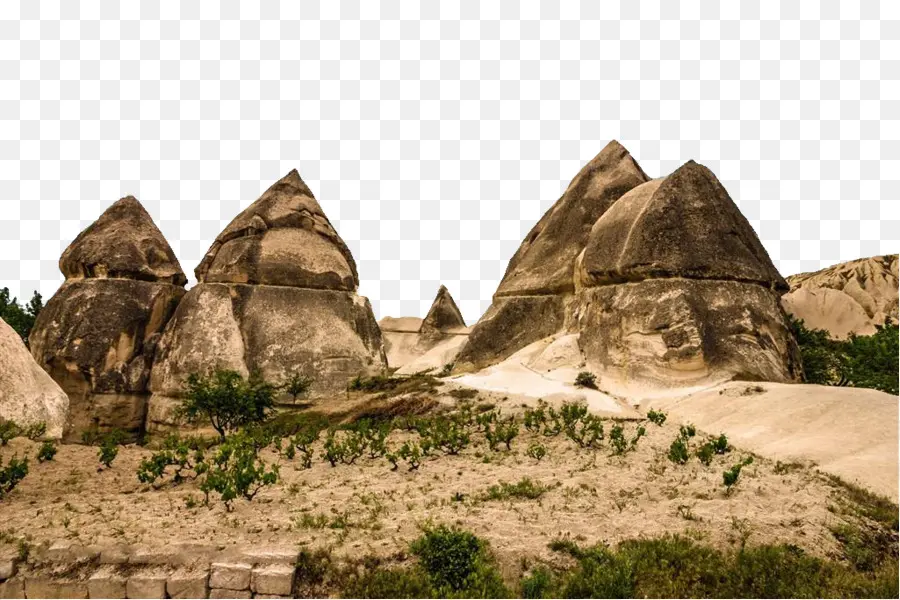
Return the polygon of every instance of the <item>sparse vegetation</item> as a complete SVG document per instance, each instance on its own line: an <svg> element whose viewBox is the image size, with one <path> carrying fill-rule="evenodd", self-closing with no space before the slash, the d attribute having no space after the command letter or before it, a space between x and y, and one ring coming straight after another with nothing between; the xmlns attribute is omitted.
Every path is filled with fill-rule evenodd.
<svg viewBox="0 0 900 600"><path fill-rule="evenodd" d="M726 488L726 493L730 493L733 487L737 482L743 467L750 465L753 461L753 457L750 456L737 463L723 473L723 481Z"/></svg>
<svg viewBox="0 0 900 600"><path fill-rule="evenodd" d="M43 463L43 462L52 461L58 450L56 443L50 440L46 440L41 445L36 455L38 462Z"/></svg>
<svg viewBox="0 0 900 600"><path fill-rule="evenodd" d="M665 413L651 409L648 412L646 416L649 421L661 427L665 423L667 416Z"/></svg>
<svg viewBox="0 0 900 600"><path fill-rule="evenodd" d="M595 374L587 371L582 371L577 374L574 384L578 387L583 387L597 390L597 378Z"/></svg>
<svg viewBox="0 0 900 600"><path fill-rule="evenodd" d="M526 451L527 456L532 458L539 462L546 456L547 452L546 448L542 444L534 443L529 446Z"/></svg>
<svg viewBox="0 0 900 600"><path fill-rule="evenodd" d="M205 501L208 505L210 491L219 494L221 500L230 512L233 508L233 501L240 496L251 501L261 489L278 482L278 465L268 465L259 458L260 441L244 431L229 436L224 443L220 444L208 459L208 466L205 470L205 477L199 486L205 495Z"/></svg>
<svg viewBox="0 0 900 600"><path fill-rule="evenodd" d="M87 445L94 445L98 446L98 459L102 467L109 469L118 455L119 447L125 440L126 436L122 430L115 428L105 432L101 432L95 426L82 432L82 441Z"/></svg>
<svg viewBox="0 0 900 600"><path fill-rule="evenodd" d="M670 461L677 464L686 464L689 458L689 455L687 441L684 437L678 436L670 445L667 456Z"/></svg>
<svg viewBox="0 0 900 600"><path fill-rule="evenodd" d="M496 500L503 501L513 499L536 499L541 497L549 488L539 482L535 482L527 477L523 477L519 482L512 484L501 482L497 485L491 486L484 495L484 499L489 500Z"/></svg>
<svg viewBox="0 0 900 600"><path fill-rule="evenodd" d="M27 457L20 459L16 456L12 456L4 466L1 456L0 458L0 499L2 499L10 493L27 475L29 471L28 459Z"/></svg>

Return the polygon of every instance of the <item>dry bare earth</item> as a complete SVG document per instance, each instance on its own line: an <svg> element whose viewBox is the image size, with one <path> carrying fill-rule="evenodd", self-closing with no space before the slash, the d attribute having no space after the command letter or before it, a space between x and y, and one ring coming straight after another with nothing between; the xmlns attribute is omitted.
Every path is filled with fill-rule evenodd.
<svg viewBox="0 0 900 600"><path fill-rule="evenodd" d="M32 462L30 475L0 504L4 554L15 553L16 540L27 535L34 546L63 539L87 545L127 544L155 548L183 542L211 543L224 547L260 543L332 549L338 557L386 556L405 550L424 522L458 524L488 541L509 576L519 575L524 559L553 560L547 543L564 535L584 544L677 532L721 547L742 543L792 543L818 556L838 556L839 547L828 529L852 517L837 509L844 491L813 470L802 468L785 469L760 456L744 470L732 494L726 495L721 473L748 453L737 450L716 458L710 467L703 467L694 456L687 465L674 465L665 455L679 428L672 418L662 428L646 422L647 434L632 453L613 457L608 449L582 450L563 435L550 438L522 430L509 451L489 451L482 434L473 434L472 444L457 456L438 455L425 459L418 470L410 472L402 465L394 472L385 458L362 458L355 464L332 467L320 457L322 442L317 442L314 466L307 471L267 450L264 458L281 464L281 482L262 491L253 502L238 501L229 514L221 503L189 507L188 499L203 500L194 483L156 489L139 483L134 472L151 451L137 446L123 447L111 469L98 472L96 448L63 445L52 463ZM538 499L486 500L483 496L491 485L519 482L524 476L550 488ZM16 438L3 454L35 455L37 444ZM539 462L524 453L533 442L545 445L549 454ZM396 429L387 440L393 449L415 434ZM626 435L631 437L637 423L626 421Z"/></svg>

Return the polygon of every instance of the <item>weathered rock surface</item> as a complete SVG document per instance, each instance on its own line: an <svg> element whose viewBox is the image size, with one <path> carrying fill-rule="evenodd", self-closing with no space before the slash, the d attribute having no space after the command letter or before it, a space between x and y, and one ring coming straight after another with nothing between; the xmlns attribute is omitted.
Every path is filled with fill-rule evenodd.
<svg viewBox="0 0 900 600"><path fill-rule="evenodd" d="M738 281L762 285L787 292L788 286L772 263L754 231L712 172L702 165L689 161L669 176L643 184L621 197L593 226L579 268L578 278L581 285L588 286L656 278L678 278Z"/></svg>
<svg viewBox="0 0 900 600"><path fill-rule="evenodd" d="M382 332L388 364L400 375L435 369L440 370L446 365L454 362L470 331L448 289L441 285L425 318L421 319L413 317L385 317L378 323Z"/></svg>
<svg viewBox="0 0 900 600"><path fill-rule="evenodd" d="M172 249L141 204L133 196L127 196L114 203L92 224L76 237L62 255L59 262L60 269L67 280L94 278L127 279L170 283L183 287L187 280Z"/></svg>
<svg viewBox="0 0 900 600"><path fill-rule="evenodd" d="M317 289L340 290L355 292L359 283L355 262L348 248L334 229L311 192L296 171L292 170L289 174L274 184L256 201L233 220L216 239L195 271L198 281L210 283L241 283L275 285Z"/></svg>
<svg viewBox="0 0 900 600"><path fill-rule="evenodd" d="M626 384L634 380L664 387L728 379L795 381L799 373L797 349L778 300L781 292L787 288L748 222L709 169L690 161L666 178L649 182L627 193L594 224L585 251L576 262L578 301L573 311L580 344L589 365L599 373L611 374Z"/></svg>
<svg viewBox="0 0 900 600"><path fill-rule="evenodd" d="M115 203L71 243L60 260L60 269L68 278L39 314L29 339L33 357L65 391L70 400L69 428L65 437L77 441L84 429L95 426L102 430L116 428L137 436L142 431L148 393L147 389L155 348L162 331L184 293L185 277L169 245L138 201L130 196Z"/></svg>
<svg viewBox="0 0 900 600"><path fill-rule="evenodd" d="M386 368L382 337L368 300L354 293L358 282L354 260L296 171L291 171L230 223L214 243L196 271L199 283L185 295L159 343L150 384L153 394L148 411L148 430L161 430L173 425L173 410L190 374L228 368L245 376L254 371L273 384L281 384L296 372L314 379L307 398L323 398L344 390L354 376L376 374Z"/></svg>
<svg viewBox="0 0 900 600"><path fill-rule="evenodd" d="M807 327L826 330L833 338L844 339L851 334L868 335L875 333L877 326L883 325L889 320L894 323L900 321L898 305L898 254L859 259L835 265L816 272L794 275L786 278L792 290L782 297L782 305L789 314L804 321Z"/></svg>
<svg viewBox="0 0 900 600"><path fill-rule="evenodd" d="M621 144L613 140L575 176L564 193L531 230L511 259L489 309L473 327L469 340L458 355L456 372L476 370L501 361L527 345L560 330L565 320L565 306L571 302L575 287L574 278L575 260L584 249L594 223L627 192L646 182L650 179Z"/></svg>
<svg viewBox="0 0 900 600"><path fill-rule="evenodd" d="M46 424L48 437L59 438L63 435L69 410L69 399L63 391L43 369L36 363L19 336L7 323L0 319L0 398L0 418L13 421L22 426L26 426L42 422Z"/></svg>

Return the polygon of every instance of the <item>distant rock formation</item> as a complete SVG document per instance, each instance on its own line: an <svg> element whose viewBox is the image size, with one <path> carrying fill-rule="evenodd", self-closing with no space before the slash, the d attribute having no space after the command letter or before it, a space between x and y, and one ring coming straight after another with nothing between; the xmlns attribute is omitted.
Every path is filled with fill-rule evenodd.
<svg viewBox="0 0 900 600"><path fill-rule="evenodd" d="M467 339L469 331L461 314L447 287L441 285L425 318L405 317L401 318L385 317L378 323L383 333L388 364L400 375L411 374L426 370L440 370L447 365L454 362L459 351Z"/></svg>
<svg viewBox="0 0 900 600"><path fill-rule="evenodd" d="M575 260L584 249L593 225L623 194L650 180L625 148L616 141L612 141L575 176L564 193L531 230L511 259L489 309L473 327L467 343L457 358L456 371L473 371L500 361L533 342L553 334L564 326L567 305L573 299Z"/></svg>
<svg viewBox="0 0 900 600"><path fill-rule="evenodd" d="M876 326L883 325L889 320L893 323L900 321L898 305L898 254L859 259L839 264L811 273L798 274L786 278L791 290L782 297L782 305L787 312L796 318L802 319L808 328L827 330L833 338L846 339L850 334L867 335L875 334Z"/></svg>
<svg viewBox="0 0 900 600"><path fill-rule="evenodd" d="M622 147L613 141L577 176L561 200L543 217L513 258L491 306L475 326L457 361L458 370L475 370L498 362L535 341L554 336L575 334L582 357L580 366L625 385L683 386L733 378L793 382L798 376L798 352L778 299L788 289L753 230L711 171L691 160L666 178L650 181ZM596 195L574 198L584 173L594 164L592 191L604 190L599 202ZM537 248L547 249L529 272L524 269L527 258ZM554 232L555 239L538 246L537 241ZM550 227L556 223L575 223L566 229Z"/></svg>
<svg viewBox="0 0 900 600"><path fill-rule="evenodd" d="M82 431L95 426L102 430L118 428L137 437L142 431L146 412L148 382L155 348L162 331L184 293L185 276L171 248L144 208L134 197L128 196L117 201L75 239L62 255L59 267L67 279L40 313L29 338L32 355L68 395L70 412L67 439L78 440Z"/></svg>
<svg viewBox="0 0 900 600"><path fill-rule="evenodd" d="M187 293L167 328L159 346L151 380L152 395L147 426L153 430L174 424L173 411L190 373L207 373L217 368L230 369L245 375L255 371L270 383L283 383L295 372L314 379L308 396L316 398L343 391L354 376L380 373L386 366L381 334L367 299L357 295L358 277L354 259L296 170L291 171L232 221L216 239L195 272L199 283Z"/></svg>
<svg viewBox="0 0 900 600"><path fill-rule="evenodd" d="M0 363L0 419L12 421L22 426L26 426L44 422L47 428L46 435L51 438L62 438L69 412L69 398L50 376L36 363L19 336L7 323L0 319L0 356L4 357Z"/></svg>

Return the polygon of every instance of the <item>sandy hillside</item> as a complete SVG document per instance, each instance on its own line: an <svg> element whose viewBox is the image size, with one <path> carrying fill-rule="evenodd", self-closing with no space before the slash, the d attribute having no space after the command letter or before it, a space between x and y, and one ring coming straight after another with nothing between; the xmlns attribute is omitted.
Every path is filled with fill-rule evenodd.
<svg viewBox="0 0 900 600"><path fill-rule="evenodd" d="M815 462L821 470L858 483L878 493L898 500L898 397L875 390L828 386L733 382L708 390L681 397L657 398L643 403L642 409L656 408L668 411L672 417L691 422L703 429L724 432L737 444L775 460L803 460Z"/></svg>

